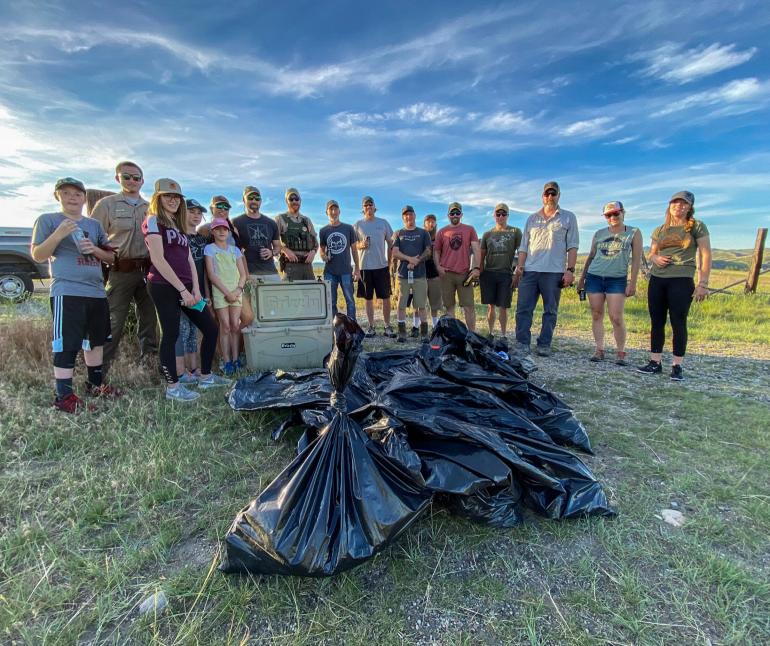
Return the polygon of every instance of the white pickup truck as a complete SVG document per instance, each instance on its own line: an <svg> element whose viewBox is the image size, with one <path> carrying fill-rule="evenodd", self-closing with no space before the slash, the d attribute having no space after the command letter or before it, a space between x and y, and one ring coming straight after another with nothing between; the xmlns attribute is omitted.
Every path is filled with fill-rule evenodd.
<svg viewBox="0 0 770 646"><path fill-rule="evenodd" d="M34 279L45 279L49 277L49 263L37 263L32 259L30 249L32 228L16 227L0 227L0 301L7 302L20 302L30 297L34 291Z"/></svg>

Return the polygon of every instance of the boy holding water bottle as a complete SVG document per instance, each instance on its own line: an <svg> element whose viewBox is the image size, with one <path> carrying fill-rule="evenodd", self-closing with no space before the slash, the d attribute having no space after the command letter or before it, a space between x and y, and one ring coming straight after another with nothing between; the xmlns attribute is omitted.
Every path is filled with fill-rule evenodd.
<svg viewBox="0 0 770 646"><path fill-rule="evenodd" d="M49 261L52 280L50 288L50 300L53 322L53 358L56 395L54 406L64 412L75 413L88 407L74 394L72 382L75 362L78 353L82 348L88 373L86 388L88 395L115 397L121 395L118 390L102 383L103 345L111 338L109 308L104 286L101 265L102 261L108 262L113 259L113 251L108 245L106 234L98 221L82 216L82 210L86 200L86 191L82 181L66 176L55 183L54 195L62 211L40 215L34 225L30 254L36 262Z"/></svg>
<svg viewBox="0 0 770 646"><path fill-rule="evenodd" d="M393 235L393 257L400 261L398 271L400 293L397 313L398 317L398 342L406 342L406 323L405 319L407 303L411 291L413 298L413 305L417 312L420 322L420 335L423 342L428 341L428 327L426 315L427 293L427 283L425 261L432 256L432 244L430 235L426 230L416 227L414 207L407 205L402 208L402 219L405 226Z"/></svg>

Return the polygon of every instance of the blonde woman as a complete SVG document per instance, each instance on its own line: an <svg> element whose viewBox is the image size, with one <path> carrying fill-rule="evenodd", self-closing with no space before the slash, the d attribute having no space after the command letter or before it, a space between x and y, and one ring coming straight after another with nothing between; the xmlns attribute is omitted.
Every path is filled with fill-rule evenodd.
<svg viewBox="0 0 770 646"><path fill-rule="evenodd" d="M166 398L179 401L193 401L201 395L186 388L179 380L176 369L175 346L179 331L182 308L189 319L202 332L201 357L201 376L198 382L199 388L205 389L229 384L230 380L211 374L212 359L216 348L218 330L210 312L205 308L198 309L202 301L196 267L191 254L188 237L185 233L187 220L185 203L179 184L171 179L166 178L155 181L155 190L150 201L147 217L142 226L151 261L151 265L147 277L149 294L155 306L161 328L161 339L159 353L161 368L167 383Z"/></svg>
<svg viewBox="0 0 770 646"><path fill-rule="evenodd" d="M687 344L687 318L692 300L701 301L708 296L708 284L711 266L711 249L708 229L704 223L694 219L694 195L688 191L680 191L672 196L667 210L664 224L654 230L650 249L651 275L648 290L648 306L651 322L651 352L648 364L636 369L642 374L658 374L662 373L661 356L665 340L666 318L670 318L673 336L673 355L670 379L677 381L683 380L682 364ZM697 285L694 281L698 254L700 258Z"/></svg>
<svg viewBox="0 0 770 646"><path fill-rule="evenodd" d="M625 211L622 202L614 201L604 205L603 213L608 225L594 234L590 251L577 286L578 291L586 290L592 315L592 328L596 349L589 361L600 362L605 359L604 334L604 320L605 304L612 325L616 348L615 364L623 366L627 365L625 346L626 340L626 329L624 317L625 298L634 296L643 252L642 236L638 229L624 224ZM630 278L628 274L629 263L631 267Z"/></svg>

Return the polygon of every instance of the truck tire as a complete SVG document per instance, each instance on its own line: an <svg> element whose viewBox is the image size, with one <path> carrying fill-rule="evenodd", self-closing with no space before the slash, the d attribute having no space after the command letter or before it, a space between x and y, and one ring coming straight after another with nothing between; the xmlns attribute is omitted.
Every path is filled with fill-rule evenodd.
<svg viewBox="0 0 770 646"><path fill-rule="evenodd" d="M26 300L34 293L34 285L32 279L28 273L22 272L17 269L5 267L0 267L0 301L7 303L18 303Z"/></svg>

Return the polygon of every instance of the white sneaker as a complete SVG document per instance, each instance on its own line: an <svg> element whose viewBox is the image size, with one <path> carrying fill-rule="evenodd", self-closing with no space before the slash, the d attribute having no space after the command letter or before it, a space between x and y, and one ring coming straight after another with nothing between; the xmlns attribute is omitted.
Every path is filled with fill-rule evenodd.
<svg viewBox="0 0 770 646"><path fill-rule="evenodd" d="M187 388L179 383L174 387L167 387L165 395L166 399L184 402L190 402L199 398L200 394Z"/></svg>
<svg viewBox="0 0 770 646"><path fill-rule="evenodd" d="M207 389L215 387L226 386L230 385L233 381L231 380L212 373L206 377L200 377L198 381L198 387L201 389Z"/></svg>

